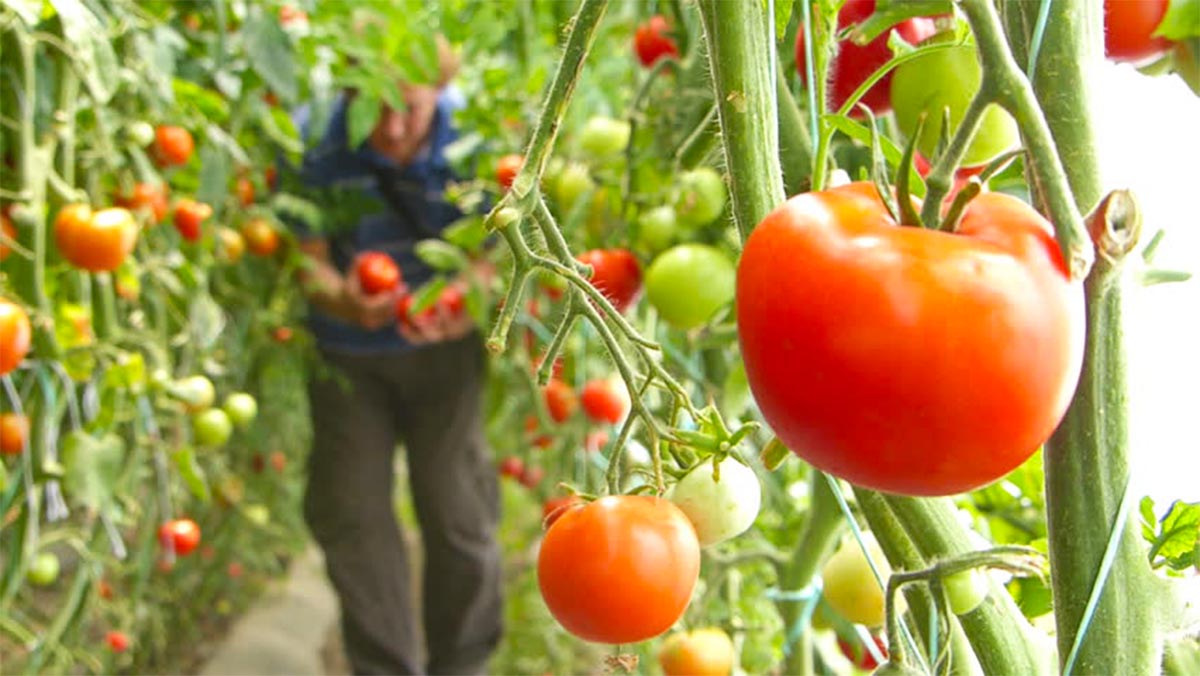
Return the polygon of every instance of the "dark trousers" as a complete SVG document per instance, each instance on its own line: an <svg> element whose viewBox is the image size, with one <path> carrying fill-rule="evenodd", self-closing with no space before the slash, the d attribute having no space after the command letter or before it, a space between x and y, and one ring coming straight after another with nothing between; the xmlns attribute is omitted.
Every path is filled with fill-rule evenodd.
<svg viewBox="0 0 1200 676"><path fill-rule="evenodd" d="M309 385L315 435L304 507L306 521L324 552L329 577L340 599L345 648L355 674L482 674L502 630L501 569L496 533L499 508L497 475L491 463L483 432L482 397L485 357L477 334L464 339L385 356L325 355L329 364L349 381L349 386L335 378L316 379ZM424 547L423 622L428 658L423 664L418 643L406 550L393 507L393 458L398 441L406 446L411 489Z"/></svg>

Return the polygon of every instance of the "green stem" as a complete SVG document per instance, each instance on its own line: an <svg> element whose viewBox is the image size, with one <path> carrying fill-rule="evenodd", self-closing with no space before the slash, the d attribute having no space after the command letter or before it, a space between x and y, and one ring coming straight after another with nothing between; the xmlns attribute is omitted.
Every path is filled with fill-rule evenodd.
<svg viewBox="0 0 1200 676"><path fill-rule="evenodd" d="M960 0L960 5L966 14L977 43L983 75L981 89L989 90L996 96L997 102L1012 114L1017 121L1027 150L1033 190L1041 198L1055 227L1057 238L1073 279L1084 279L1094 259L1094 252L1083 226L1083 222L1064 169L1064 162L1057 153L1055 141L1032 87L1017 63L1005 40L1005 35L995 8L989 0ZM1057 13L1064 16L1082 10L1083 0L1075 0L1076 8L1060 7ZM1077 105L1085 99L1075 97L1075 105L1070 114L1071 123L1081 117ZM1044 63L1058 61L1062 55L1046 50Z"/></svg>
<svg viewBox="0 0 1200 676"><path fill-rule="evenodd" d="M845 524L838 502L824 474L814 469L809 476L810 504L804 527L791 556L787 563L777 567L780 588L786 592L795 592L807 587L815 576L821 564L830 555ZM798 644L789 655L783 673L794 674L812 674L812 654L807 635L811 633L806 627ZM778 610L784 622L785 631L789 631L798 620L803 609L803 603L791 600L777 601Z"/></svg>
<svg viewBox="0 0 1200 676"><path fill-rule="evenodd" d="M810 178L812 169L812 141L802 115L787 83L787 79L782 70L777 68L776 82L779 120L779 130L780 160L786 196L800 192L805 180Z"/></svg>
<svg viewBox="0 0 1200 676"><path fill-rule="evenodd" d="M983 116L991 102L992 97L990 89L985 86L981 86L966 110L945 152L937 160L926 180L927 193L922 207L921 222L932 228L938 222L943 200L953 185L954 174L961 162L982 121Z"/></svg>
<svg viewBox="0 0 1200 676"><path fill-rule="evenodd" d="M1040 648L1030 626L1010 596L1001 589L993 589L979 607L959 618L966 634L985 673L1043 674L1049 671L1048 656ZM926 499L884 495L885 501L925 559L931 561L963 554L974 550L966 529L957 518L954 504L946 498Z"/></svg>
<svg viewBox="0 0 1200 676"><path fill-rule="evenodd" d="M743 241L763 218L784 200L775 97L777 85L768 55L774 50L765 4L758 2L724 2L720 0L698 0L706 37L730 184L734 218Z"/></svg>
<svg viewBox="0 0 1200 676"><path fill-rule="evenodd" d="M1163 649L1163 613L1168 604L1158 603L1158 584L1150 567L1135 519L1117 524L1117 514L1129 483L1128 395L1122 325L1121 258L1136 245L1138 228L1136 207L1123 192L1102 202L1092 228L1101 256L1085 283L1088 340L1085 349L1083 371L1072 405L1048 445L1044 456L1050 552L1060 659L1065 661L1075 642L1113 529L1121 529L1118 553L1074 665L1076 673L1153 673L1159 668Z"/></svg>

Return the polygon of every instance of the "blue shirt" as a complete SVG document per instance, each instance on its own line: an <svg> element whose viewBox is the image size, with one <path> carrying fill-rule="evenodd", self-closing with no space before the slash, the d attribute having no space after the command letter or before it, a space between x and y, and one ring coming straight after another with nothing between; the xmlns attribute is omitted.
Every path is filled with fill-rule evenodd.
<svg viewBox="0 0 1200 676"><path fill-rule="evenodd" d="M413 291L430 279L433 273L414 253L414 245L421 240L436 237L463 214L444 198L444 189L453 176L444 154L445 147L458 137L450 116L462 104L460 96L450 87L439 96L427 146L410 164L402 167L365 145L350 150L346 120L348 101L343 97L335 106L323 140L305 154L299 176L306 187L317 189L339 189L347 194L361 196L366 207L355 214L344 216L351 222L327 224L327 233L314 233L302 226L293 226L300 238L327 237L333 265L344 274L359 253L369 250L385 252L400 266L405 284ZM364 354L396 352L414 348L396 330L394 325L373 331L341 321L310 305L307 324L322 348L341 353ZM308 110L302 108L296 115L298 127L307 134Z"/></svg>

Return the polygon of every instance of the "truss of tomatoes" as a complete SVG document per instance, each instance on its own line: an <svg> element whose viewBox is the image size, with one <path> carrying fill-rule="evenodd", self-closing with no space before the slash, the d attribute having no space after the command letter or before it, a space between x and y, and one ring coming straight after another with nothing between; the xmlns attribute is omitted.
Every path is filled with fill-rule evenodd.
<svg viewBox="0 0 1200 676"><path fill-rule="evenodd" d="M862 486L896 494L934 496L969 491L998 480L1030 457L1053 432L1071 400L1081 367L1085 327L1082 284L1072 281L1049 222L1015 197L989 192L970 201L955 232L899 226L890 216L872 183L856 183L830 190L795 196L766 217L750 235L739 263L737 290L738 333L749 383L763 415L783 443L813 466Z"/></svg>

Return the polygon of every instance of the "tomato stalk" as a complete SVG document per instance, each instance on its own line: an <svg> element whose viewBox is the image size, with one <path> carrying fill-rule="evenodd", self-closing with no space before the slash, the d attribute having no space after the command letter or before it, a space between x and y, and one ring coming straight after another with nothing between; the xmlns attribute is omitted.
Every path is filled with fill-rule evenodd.
<svg viewBox="0 0 1200 676"><path fill-rule="evenodd" d="M960 0L960 5L966 14L976 40L982 72L981 93L987 92L1016 119L1024 141L1034 190L1041 197L1055 228L1057 237L1073 279L1084 279L1094 259L1094 251L1084 228L1081 214L1072 195L1062 161L1057 153L1054 139L1032 87L1019 67L1007 45L1003 28L995 8L989 0ZM932 171L946 174L953 169L942 157ZM934 195L932 188L927 196L928 203L940 204L940 195ZM1078 116L1079 99L1073 99L1072 119ZM938 180L948 180L944 174Z"/></svg>
<svg viewBox="0 0 1200 676"><path fill-rule="evenodd" d="M779 129L779 153L785 196L800 192L805 180L811 176L812 168L812 142L800 111L788 85L786 77L781 69L777 69L776 78L777 102Z"/></svg>
<svg viewBox="0 0 1200 676"><path fill-rule="evenodd" d="M700 0L699 5L705 32L730 184L734 219L743 240L768 213L784 200L781 165L779 159L779 131L776 103L777 77L767 56L774 48L765 5L757 2L741 3Z"/></svg>

